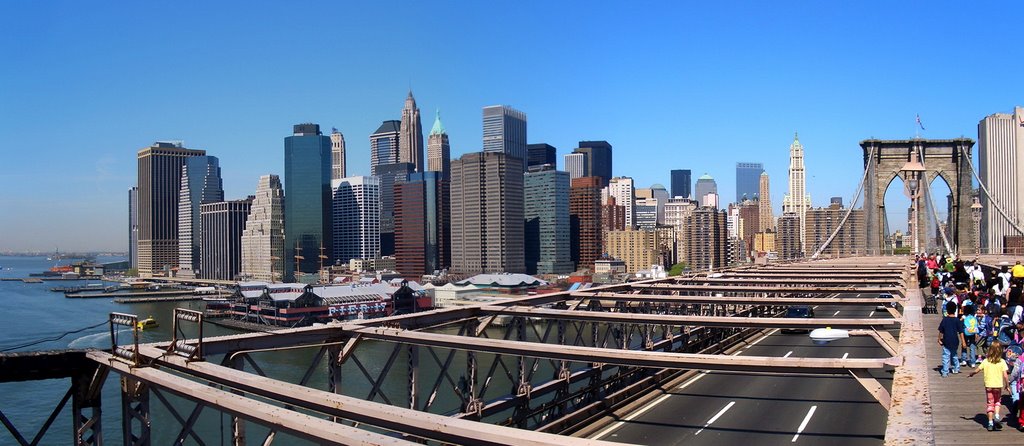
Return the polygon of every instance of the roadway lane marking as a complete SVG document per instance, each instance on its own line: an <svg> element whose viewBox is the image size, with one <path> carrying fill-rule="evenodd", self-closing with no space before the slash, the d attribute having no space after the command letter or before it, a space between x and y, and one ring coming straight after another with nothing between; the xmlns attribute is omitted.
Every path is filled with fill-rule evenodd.
<svg viewBox="0 0 1024 446"><path fill-rule="evenodd" d="M683 384L678 387L678 389L683 389L689 386L690 385L703 377L709 373L705 371L692 378Z"/></svg>
<svg viewBox="0 0 1024 446"><path fill-rule="evenodd" d="M859 293L855 296L859 298L859 296L860 298L862 294Z"/></svg>
<svg viewBox="0 0 1024 446"><path fill-rule="evenodd" d="M844 359L844 360L848 358L849 354L848 352L846 353L844 353L844 356L843 354L842 359Z"/></svg>
<svg viewBox="0 0 1024 446"><path fill-rule="evenodd" d="M783 357L784 358L788 358L793 352L794 351L790 351L786 353Z"/></svg>
<svg viewBox="0 0 1024 446"><path fill-rule="evenodd" d="M796 442L799 436L806 427L814 413L816 409L816 405L812 406L803 420L798 429L791 442Z"/></svg>
<svg viewBox="0 0 1024 446"><path fill-rule="evenodd" d="M735 401L731 401L715 415L707 421L703 428L702 428L695 433L695 435L699 435L704 429L708 427L712 424L726 412L735 404Z"/></svg>
<svg viewBox="0 0 1024 446"><path fill-rule="evenodd" d="M770 336L779 331L779 329L773 329L760 338L752 342L743 348L749 348L755 345Z"/></svg>
<svg viewBox="0 0 1024 446"><path fill-rule="evenodd" d="M837 310L833 315L833 317L837 316L840 312L842 310Z"/></svg>
<svg viewBox="0 0 1024 446"><path fill-rule="evenodd" d="M869 319L871 316L872 318L875 312L874 310L869 313Z"/></svg>
<svg viewBox="0 0 1024 446"><path fill-rule="evenodd" d="M666 394L655 400L638 410L623 418L623 421L616 422L611 426L602 431L592 438L596 440L601 438L622 426L625 422L630 421L646 412L670 397L672 394Z"/></svg>

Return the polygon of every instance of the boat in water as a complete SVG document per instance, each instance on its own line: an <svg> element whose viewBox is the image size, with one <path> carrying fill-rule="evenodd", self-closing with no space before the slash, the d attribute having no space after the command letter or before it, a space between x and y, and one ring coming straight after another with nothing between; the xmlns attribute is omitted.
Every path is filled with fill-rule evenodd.
<svg viewBox="0 0 1024 446"><path fill-rule="evenodd" d="M137 328L141 331L143 330L155 328L159 326L159 323L152 317L154 316L150 316L142 321L137 322Z"/></svg>

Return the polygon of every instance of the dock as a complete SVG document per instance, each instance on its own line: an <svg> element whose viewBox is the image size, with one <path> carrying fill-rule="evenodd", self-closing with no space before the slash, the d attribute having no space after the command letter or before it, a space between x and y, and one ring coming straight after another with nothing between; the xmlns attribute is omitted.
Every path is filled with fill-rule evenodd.
<svg viewBox="0 0 1024 446"><path fill-rule="evenodd" d="M178 295L180 296L157 297L122 297L112 299L116 303L139 303L162 302L185 301L192 301L201 300L202 296L186 295Z"/></svg>
<svg viewBox="0 0 1024 446"><path fill-rule="evenodd" d="M168 291L139 291L135 292L131 291L99 292L87 292L65 293L65 297L70 298L109 298L132 297L136 298L155 297L177 296L194 297L197 299L203 297L194 295L192 290L170 290Z"/></svg>

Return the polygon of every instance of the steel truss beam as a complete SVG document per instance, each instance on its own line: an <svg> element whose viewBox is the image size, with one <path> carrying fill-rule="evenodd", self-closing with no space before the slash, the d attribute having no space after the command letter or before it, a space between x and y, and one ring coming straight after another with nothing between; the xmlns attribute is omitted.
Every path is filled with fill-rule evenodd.
<svg viewBox="0 0 1024 446"><path fill-rule="evenodd" d="M345 330L361 334L366 338L425 346L451 348L496 354L515 355L581 362L591 362L599 358L601 363L620 365L620 366L743 372L822 374L846 373L850 369L876 369L899 365L902 361L900 357L843 359L829 358L790 358L750 356L726 356L703 354L677 353L600 348L487 339L376 327L365 327L353 324L346 324Z"/></svg>
<svg viewBox="0 0 1024 446"><path fill-rule="evenodd" d="M654 314L646 313L628 313L601 311L585 311L553 310L541 308L517 306L513 307L485 306L481 310L501 315L505 315L564 320L578 320L594 322L643 324L659 324L716 327L781 328L803 328L827 326L835 328L855 328L896 326L901 322L897 319L884 318L864 319L851 319L833 318L825 319L803 318L774 318L752 317Z"/></svg>
<svg viewBox="0 0 1024 446"><path fill-rule="evenodd" d="M250 393L291 405L366 424L393 431L455 444L476 445L505 445L509 444L532 445L581 446L595 444L616 444L534 432L459 419L373 402L267 378L222 366L201 362L189 362L175 355L164 355L162 350L156 347L142 346L140 354L154 361L155 365L169 367L198 379L214 382L241 392ZM194 400L201 397L208 406L227 411L254 422L266 424L266 420L254 418L272 416L273 420L282 421L291 412L275 406L252 406L253 400L151 369L132 369L118 364L117 372L134 374L138 372L153 371L184 381L177 384L191 389L185 397ZM106 364L111 355L101 352L89 352L90 359ZM222 397L242 398L237 406L221 407L220 402L233 402ZM341 424L329 423L340 430L355 429ZM162 388L172 389L162 384ZM214 391L221 393L202 393Z"/></svg>
<svg viewBox="0 0 1024 446"><path fill-rule="evenodd" d="M354 445L412 445L416 443L352 427L316 417L289 410L212 387L158 370L152 367L135 368L116 360L110 355L104 352L95 351L88 354L90 358L102 364L107 364L126 379L144 383L196 402L307 440L324 443Z"/></svg>
<svg viewBox="0 0 1024 446"><path fill-rule="evenodd" d="M853 286L847 287L832 286L826 287L795 287L773 286L756 287L752 286L692 285L659 284L645 284L641 285L633 284L627 285L632 289L650 290L654 289L663 290L671 290L683 292L715 292L746 293L777 294L783 293L788 294L817 294L840 293L880 293L884 292L896 295L903 295L903 289L898 287L857 287Z"/></svg>
<svg viewBox="0 0 1024 446"><path fill-rule="evenodd" d="M604 292L588 293L584 291L578 291L573 294L574 298L585 300L620 301L625 302L648 302L692 304L747 305L810 305L873 306L891 303L902 303L901 299L859 298L827 298L759 297L713 296L706 295L702 296L639 294Z"/></svg>
<svg viewBox="0 0 1024 446"><path fill-rule="evenodd" d="M833 286L852 285L856 286L873 285L884 285L893 286L903 282L902 277L891 279L859 278L850 278L838 279L808 276L795 276L790 276L766 278L728 277L712 278L678 279L672 283L681 285L734 284L745 286L752 284L785 284L790 286L799 285L810 285L815 286L824 285Z"/></svg>

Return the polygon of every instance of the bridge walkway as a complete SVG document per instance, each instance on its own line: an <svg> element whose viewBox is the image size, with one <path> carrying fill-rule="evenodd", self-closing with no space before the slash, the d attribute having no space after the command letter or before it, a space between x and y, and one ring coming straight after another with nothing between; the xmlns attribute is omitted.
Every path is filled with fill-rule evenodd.
<svg viewBox="0 0 1024 446"><path fill-rule="evenodd" d="M1015 429L1017 423L1005 424L1002 432L988 432L985 428L987 421L985 410L985 397L981 374L971 378L966 377L970 370L967 366L961 366L961 373L942 378L939 373L942 351L937 342L937 329L942 315L934 314L925 314L924 319L925 344L927 347L927 358L929 365L928 380L930 389L934 438L936 445L1000 445L1021 444L1024 440L1024 435ZM1000 413L1004 417L1010 412L1007 406L1010 402L1009 395L1003 394L1004 404Z"/></svg>

